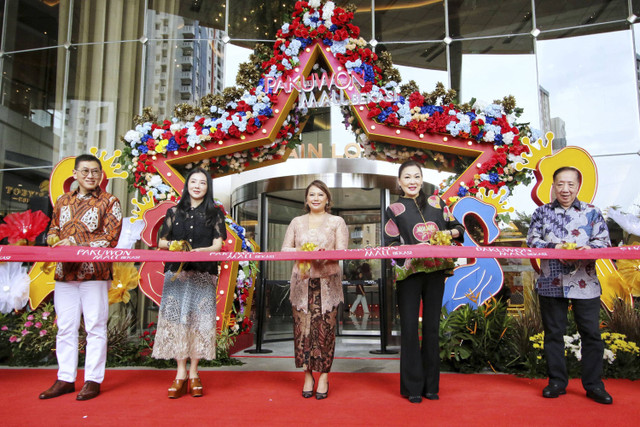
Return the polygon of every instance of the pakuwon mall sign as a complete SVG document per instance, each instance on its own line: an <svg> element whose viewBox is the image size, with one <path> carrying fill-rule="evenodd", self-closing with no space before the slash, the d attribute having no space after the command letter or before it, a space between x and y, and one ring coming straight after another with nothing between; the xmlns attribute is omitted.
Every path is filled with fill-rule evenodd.
<svg viewBox="0 0 640 427"><path fill-rule="evenodd" d="M295 90L298 94L298 108L314 108L327 107L331 105L365 105L372 101L378 103L382 101L398 102L398 94L389 92L384 95L379 92L371 93L364 93L360 90L352 92L354 87L364 88L364 80L361 76L342 70L329 76L326 72L319 74L314 73L304 80L299 74L293 78L279 79L270 76L265 79L265 86L268 92L275 93L281 90L288 94ZM345 98L345 89L349 89L353 95L353 99ZM320 96L316 97L316 91L320 91Z"/></svg>

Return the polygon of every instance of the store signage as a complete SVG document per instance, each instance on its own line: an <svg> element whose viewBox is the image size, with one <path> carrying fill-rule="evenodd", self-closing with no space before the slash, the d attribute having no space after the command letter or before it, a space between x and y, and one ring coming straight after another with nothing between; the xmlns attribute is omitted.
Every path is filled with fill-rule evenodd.
<svg viewBox="0 0 640 427"><path fill-rule="evenodd" d="M299 93L298 102L298 108L313 108L326 107L332 105L360 105L372 102L378 103L382 101L392 102L397 101L398 95L392 92L388 92L384 95L378 92L374 93L361 93L361 90L353 91L354 88L363 88L365 83L362 76L342 70L330 75L326 73L314 74L305 79L300 75L277 79L271 76L265 79L266 90L274 93L282 90L286 93L291 93L294 89ZM351 94L351 98L344 95L347 88Z"/></svg>

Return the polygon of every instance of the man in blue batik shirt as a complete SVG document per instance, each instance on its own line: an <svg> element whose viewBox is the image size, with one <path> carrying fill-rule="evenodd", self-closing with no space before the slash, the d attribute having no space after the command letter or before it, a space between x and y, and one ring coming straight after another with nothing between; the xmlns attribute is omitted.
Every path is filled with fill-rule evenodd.
<svg viewBox="0 0 640 427"><path fill-rule="evenodd" d="M602 379L604 346L599 328L599 320L601 288L597 277L594 260L560 260L550 259L541 261L541 272L536 285L545 335L544 348L549 378L549 383L542 393L545 398L555 398L566 393L568 382L564 345L564 335L566 331L568 306L570 302L579 333L581 337L582 383L588 397L599 403L612 404L612 398L606 391ZM581 181L580 171L571 167L562 167L555 171L553 177L553 188L556 200L537 208L532 217L527 239L528 247L564 249L566 243L575 244L577 250L610 247L609 232L601 212L593 205L579 201L577 197Z"/></svg>

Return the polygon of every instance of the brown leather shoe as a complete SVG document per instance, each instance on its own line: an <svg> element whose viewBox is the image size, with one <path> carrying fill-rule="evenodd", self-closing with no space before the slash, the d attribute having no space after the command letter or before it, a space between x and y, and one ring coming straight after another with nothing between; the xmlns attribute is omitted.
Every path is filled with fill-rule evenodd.
<svg viewBox="0 0 640 427"><path fill-rule="evenodd" d="M96 397L100 394L100 383L92 381L86 381L83 386L76 398L76 400L83 401L92 399Z"/></svg>
<svg viewBox="0 0 640 427"><path fill-rule="evenodd" d="M47 399L54 398L60 396L64 394L71 393L75 391L75 383L67 382L59 380L55 380L57 381L48 389L40 394L39 397L41 399Z"/></svg>
<svg viewBox="0 0 640 427"><path fill-rule="evenodd" d="M189 382L189 386L190 392L193 397L201 397L203 394L203 387L201 381L199 377L194 377L196 378L190 378Z"/></svg>
<svg viewBox="0 0 640 427"><path fill-rule="evenodd" d="M175 379L172 384L168 391L168 397L172 399L178 398L182 396L187 393L188 385L188 378L183 379Z"/></svg>

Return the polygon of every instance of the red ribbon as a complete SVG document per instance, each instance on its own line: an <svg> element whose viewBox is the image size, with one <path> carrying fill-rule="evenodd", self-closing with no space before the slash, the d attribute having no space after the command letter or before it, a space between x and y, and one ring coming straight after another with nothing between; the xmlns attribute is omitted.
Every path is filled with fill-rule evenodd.
<svg viewBox="0 0 640 427"><path fill-rule="evenodd" d="M0 261L23 262L47 262L51 261L74 262L195 262L218 261L251 261L315 260L319 259L334 260L357 259L412 258L438 257L443 258L508 258L525 259L640 259L640 245L586 250L546 249L509 247L471 247L424 245L413 245L409 246L383 247L364 249L313 251L266 252L174 252L153 250L100 248L68 246L54 248L30 246L0 246Z"/></svg>

